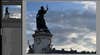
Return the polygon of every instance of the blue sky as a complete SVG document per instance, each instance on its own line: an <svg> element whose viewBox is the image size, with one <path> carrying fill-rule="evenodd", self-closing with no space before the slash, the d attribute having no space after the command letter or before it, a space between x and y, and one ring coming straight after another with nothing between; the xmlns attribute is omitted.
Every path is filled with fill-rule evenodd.
<svg viewBox="0 0 100 55"><path fill-rule="evenodd" d="M27 40L30 40L31 45L34 41L32 37L32 35L36 29L36 21L35 19L37 12L40 8L40 6L42 6L46 7L47 4L49 9L45 16L46 23L49 29L53 35L52 41L53 47L57 48L55 49L60 49L64 48L65 50L69 50L70 48L77 49L79 51L85 50L88 51L95 51L96 49L96 2L94 1L76 1L64 2L66 1L59 2L55 2L51 1L53 2L27 2L26 5L26 26L27 30L26 34L27 36Z"/></svg>
<svg viewBox="0 0 100 55"><path fill-rule="evenodd" d="M82 5L71 3L69 2L28 2L27 6L28 6L27 10L31 10L35 9L34 10L38 11L37 10L41 7L39 6L44 6L48 5L50 10L55 10L55 11L59 9L60 10L62 10L62 8L65 9L73 8L76 9L81 9ZM29 7L33 7L33 9L32 9L32 8ZM65 4L67 3L67 5ZM73 5L74 5L74 6L73 7Z"/></svg>

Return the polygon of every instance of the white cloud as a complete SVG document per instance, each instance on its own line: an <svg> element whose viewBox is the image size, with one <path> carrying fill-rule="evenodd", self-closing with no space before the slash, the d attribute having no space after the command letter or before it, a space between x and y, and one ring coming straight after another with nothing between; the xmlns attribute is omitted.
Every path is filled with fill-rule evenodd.
<svg viewBox="0 0 100 55"><path fill-rule="evenodd" d="M88 1L85 1L87 2L82 2L83 5L84 3L84 8L88 10L91 9L94 11L96 11L96 2L90 1L92 2Z"/></svg>
<svg viewBox="0 0 100 55"><path fill-rule="evenodd" d="M96 3L93 1L87 1L83 2L85 1L81 2L78 1L73 3L79 3L79 5L83 5L82 7L84 8L80 8L83 10L77 10L77 11L74 9L69 9L72 11L64 11L66 12L59 11L57 12L53 11L49 11L46 17L45 17L46 19L44 20L48 20L45 22L48 23L47 25L53 35L53 39L52 41L54 45L53 47L57 48L55 49L60 49L62 48L67 49L71 48L78 49L79 51L83 50L87 50L91 51L94 50L95 52L96 48L95 50L96 46L96 34L95 30L96 32L95 27L96 23L95 22L96 18L94 13L93 12L95 11ZM31 21L28 21L31 26L32 24L31 28L37 28L32 26L36 26L31 23L35 23L33 21L33 18L31 14L30 17L27 17L32 19L28 19ZM78 14L78 12L82 12L80 11L85 10L82 14ZM71 13L67 15L66 13ZM91 11L92 12L87 12L87 11ZM83 13L86 12L85 14Z"/></svg>
<svg viewBox="0 0 100 55"><path fill-rule="evenodd" d="M17 8L21 8L21 5L16 5Z"/></svg>
<svg viewBox="0 0 100 55"><path fill-rule="evenodd" d="M96 1L74 1L74 3L78 3L84 5L84 7L86 10L93 9L91 10L96 11Z"/></svg>
<svg viewBox="0 0 100 55"><path fill-rule="evenodd" d="M12 18L17 18L21 19L21 13L13 13L9 16Z"/></svg>
<svg viewBox="0 0 100 55"><path fill-rule="evenodd" d="M70 33L68 37L71 38L77 38L79 36L75 33Z"/></svg>
<svg viewBox="0 0 100 55"><path fill-rule="evenodd" d="M96 44L96 33L95 32L91 32L87 34L84 38L87 38L85 39L89 38L91 43Z"/></svg>

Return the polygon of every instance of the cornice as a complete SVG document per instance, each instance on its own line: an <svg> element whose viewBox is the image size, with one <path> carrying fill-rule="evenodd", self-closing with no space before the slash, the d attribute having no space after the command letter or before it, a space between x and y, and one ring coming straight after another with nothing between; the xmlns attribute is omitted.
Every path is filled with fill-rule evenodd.
<svg viewBox="0 0 100 55"><path fill-rule="evenodd" d="M7 18L9 19L2 19L2 28L19 28L17 27L21 28L22 24L22 23L21 19L11 18Z"/></svg>

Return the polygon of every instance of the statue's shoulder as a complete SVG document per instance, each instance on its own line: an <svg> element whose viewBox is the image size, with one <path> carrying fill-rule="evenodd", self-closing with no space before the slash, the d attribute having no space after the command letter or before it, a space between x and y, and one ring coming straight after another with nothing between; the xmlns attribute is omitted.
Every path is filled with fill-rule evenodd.
<svg viewBox="0 0 100 55"><path fill-rule="evenodd" d="M40 10L37 11L39 12L44 11L40 9Z"/></svg>

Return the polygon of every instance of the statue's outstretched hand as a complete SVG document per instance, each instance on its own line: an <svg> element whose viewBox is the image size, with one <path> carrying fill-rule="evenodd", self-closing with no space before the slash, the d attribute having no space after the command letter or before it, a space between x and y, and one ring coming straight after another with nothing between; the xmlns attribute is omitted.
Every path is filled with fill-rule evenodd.
<svg viewBox="0 0 100 55"><path fill-rule="evenodd" d="M48 11L48 4L46 7Z"/></svg>

